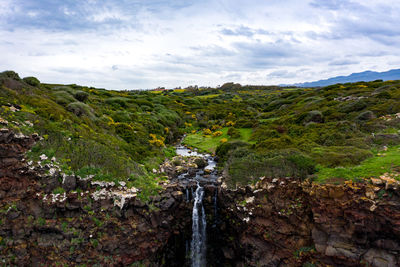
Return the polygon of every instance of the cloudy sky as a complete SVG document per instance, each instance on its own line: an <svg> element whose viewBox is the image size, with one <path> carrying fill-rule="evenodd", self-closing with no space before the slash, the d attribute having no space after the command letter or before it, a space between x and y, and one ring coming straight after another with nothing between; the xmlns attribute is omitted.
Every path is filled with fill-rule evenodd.
<svg viewBox="0 0 400 267"><path fill-rule="evenodd" d="M234 0L111 0L0 0L0 71L12 69L22 76L37 76L42 82L70 83L114 89L139 89L163 86L169 88L188 85L215 86L231 81L243 84L277 84L310 81L367 70L384 71L400 67L400 0Z"/></svg>

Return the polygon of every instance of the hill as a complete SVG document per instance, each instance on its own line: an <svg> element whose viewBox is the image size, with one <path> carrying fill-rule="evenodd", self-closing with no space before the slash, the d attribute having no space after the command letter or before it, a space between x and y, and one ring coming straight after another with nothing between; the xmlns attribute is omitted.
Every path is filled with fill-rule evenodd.
<svg viewBox="0 0 400 267"><path fill-rule="evenodd" d="M295 86L302 87L318 87L331 85L341 83L351 83L363 81L368 82L368 81L381 80L385 81L390 80L396 80L400 79L400 69L394 69L384 72L365 71L358 73L353 73L347 76L339 76L323 80L295 84Z"/></svg>
<svg viewBox="0 0 400 267"><path fill-rule="evenodd" d="M400 97L400 81L378 81L340 84L319 88L297 88L235 85L228 88L193 88L158 91L111 91L76 85L43 84L33 77L21 78L13 71L0 73L0 121L4 126L26 134L38 133L43 139L30 151L29 158L35 161L43 154L50 158L54 157L62 163L63 170L82 175L93 174L97 180L112 181L124 181L133 186L147 188L149 195L163 176L154 172L165 159L174 155L174 144L186 133L185 144L217 154L220 159L219 167L226 170L227 180L231 185L252 183L258 176L312 178L323 181L336 177L350 179L378 175L396 170L397 164L390 164L400 156L395 146L400 145L399 129ZM381 160L378 154L384 145L388 147L387 157Z"/></svg>

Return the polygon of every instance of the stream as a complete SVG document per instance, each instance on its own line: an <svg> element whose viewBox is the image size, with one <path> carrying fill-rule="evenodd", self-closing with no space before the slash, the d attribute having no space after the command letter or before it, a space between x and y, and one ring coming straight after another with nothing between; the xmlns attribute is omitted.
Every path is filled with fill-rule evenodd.
<svg viewBox="0 0 400 267"><path fill-rule="evenodd" d="M207 166L202 169L197 169L194 176L188 172L179 175L178 179L186 184L192 182L196 182L196 189L193 193L193 186L190 191L186 186L186 201L193 201L192 220L192 233L190 242L190 251L186 251L186 255L190 255L190 266L195 267L201 267L208 266L216 260L212 259L207 259L207 217L203 202L205 195L204 185L209 184L216 185L217 179L216 160L209 154L203 154L189 149L179 144L176 149L176 155L188 157L203 157L207 162ZM214 222L217 219L217 190L215 190L215 194L213 197L213 210ZM215 227L216 222L212 225ZM208 264L207 260L211 261Z"/></svg>

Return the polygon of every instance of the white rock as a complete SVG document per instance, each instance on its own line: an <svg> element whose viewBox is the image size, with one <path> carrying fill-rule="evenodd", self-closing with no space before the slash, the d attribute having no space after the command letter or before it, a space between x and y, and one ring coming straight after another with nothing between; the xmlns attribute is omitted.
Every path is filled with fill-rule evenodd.
<svg viewBox="0 0 400 267"><path fill-rule="evenodd" d="M251 197L246 198L245 202L246 200L246 203L253 203L255 199L255 197L253 196Z"/></svg>

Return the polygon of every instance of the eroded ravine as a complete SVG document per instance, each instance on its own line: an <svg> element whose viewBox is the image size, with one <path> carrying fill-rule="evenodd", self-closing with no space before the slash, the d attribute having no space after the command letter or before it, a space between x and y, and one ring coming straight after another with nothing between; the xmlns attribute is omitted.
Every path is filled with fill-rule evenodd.
<svg viewBox="0 0 400 267"><path fill-rule="evenodd" d="M166 165L160 167L160 171L171 174L159 195L151 197L150 202L144 202L135 197L127 198L122 202L114 197L128 196L129 190L122 185L105 185L100 191L98 183L72 176L62 178L59 172L51 173L54 163L33 165L24 160L24 155L39 136L24 136L3 128L0 132L0 199L2 222L0 226L0 255L4 265L19 266L90 265L115 266L127 266L139 263L145 266L188 266L192 264L190 250L193 232L193 205L198 182L204 190L202 201L206 222L206 266L305 266L393 266L400 266L400 186L398 182L384 177L375 179L370 183L347 183L340 185L327 185L287 178L276 178L260 177L255 185L232 189L219 185L217 175L205 167L200 160L194 165L195 157L184 161L189 167ZM50 192L59 186L83 189L79 194L70 188L62 196ZM100 192L108 193L100 196Z"/></svg>

